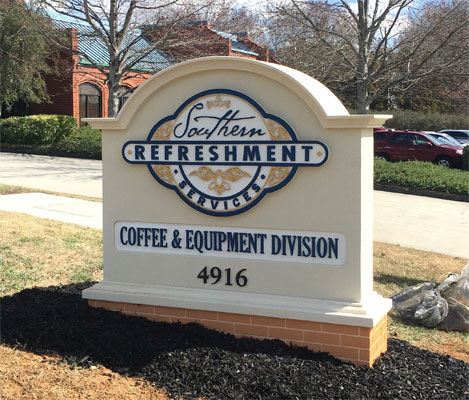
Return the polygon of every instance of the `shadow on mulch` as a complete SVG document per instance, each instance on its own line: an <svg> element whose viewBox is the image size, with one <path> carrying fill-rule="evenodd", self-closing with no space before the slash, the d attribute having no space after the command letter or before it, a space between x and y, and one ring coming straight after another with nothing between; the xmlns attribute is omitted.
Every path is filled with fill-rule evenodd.
<svg viewBox="0 0 469 400"><path fill-rule="evenodd" d="M351 399L371 398L376 399L410 398L421 399L461 399L469 396L468 382L469 364L411 346L405 342L389 339L389 352L379 358L372 369L343 363L323 353L315 353L303 348L290 347L277 340L236 339L231 335L213 331L196 324L183 325L155 322L102 309L91 308L81 297L81 291L92 284L86 283L55 287L29 289L1 299L1 342L11 346L20 346L26 350L41 353L48 351L58 352L66 361L75 364L81 360L85 365L99 363L119 373L144 378L159 387L166 387L170 396L188 398L203 396L209 399L294 399L298 398Z"/></svg>

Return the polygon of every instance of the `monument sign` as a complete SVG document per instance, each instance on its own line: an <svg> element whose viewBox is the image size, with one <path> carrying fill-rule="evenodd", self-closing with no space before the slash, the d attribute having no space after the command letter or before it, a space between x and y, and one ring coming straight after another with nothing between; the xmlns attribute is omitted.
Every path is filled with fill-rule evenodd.
<svg viewBox="0 0 469 400"><path fill-rule="evenodd" d="M210 57L179 64L156 74L135 92L115 119L88 119L89 124L103 132L103 230L104 280L82 293L91 304L157 320L201 323L206 326L239 335L279 339L316 350L326 351L342 359L369 366L386 347L386 316L391 303L372 291L372 203L373 147L372 128L381 125L389 116L351 115L329 90L311 77L283 66L232 57Z"/></svg>

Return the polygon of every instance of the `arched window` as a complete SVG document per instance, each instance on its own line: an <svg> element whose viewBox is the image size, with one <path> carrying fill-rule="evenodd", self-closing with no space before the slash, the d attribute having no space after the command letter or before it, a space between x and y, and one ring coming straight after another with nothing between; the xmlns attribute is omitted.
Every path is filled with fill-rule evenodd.
<svg viewBox="0 0 469 400"><path fill-rule="evenodd" d="M102 100L101 91L95 86L88 83L84 83L79 86L79 99L80 121L80 126L87 125L81 120L84 118L102 117Z"/></svg>

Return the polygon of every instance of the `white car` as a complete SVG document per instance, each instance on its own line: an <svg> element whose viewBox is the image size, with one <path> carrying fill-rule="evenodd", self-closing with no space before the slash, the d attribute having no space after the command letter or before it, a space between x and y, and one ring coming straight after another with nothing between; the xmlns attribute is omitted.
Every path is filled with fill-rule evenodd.
<svg viewBox="0 0 469 400"><path fill-rule="evenodd" d="M469 130L444 129L446 130L442 130L438 132L443 133L445 133L451 136L457 140L459 142L464 145L465 145L469 144Z"/></svg>
<svg viewBox="0 0 469 400"><path fill-rule="evenodd" d="M438 132L425 132L434 138L446 144L448 144L457 147L463 147L469 145L469 143L462 143L457 140L453 137L446 133Z"/></svg>

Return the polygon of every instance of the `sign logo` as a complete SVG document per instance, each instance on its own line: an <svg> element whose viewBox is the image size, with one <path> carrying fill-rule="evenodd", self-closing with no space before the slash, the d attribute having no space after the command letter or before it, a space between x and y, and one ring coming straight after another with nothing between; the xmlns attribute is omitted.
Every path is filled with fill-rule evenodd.
<svg viewBox="0 0 469 400"><path fill-rule="evenodd" d="M122 154L125 160L132 164L145 164L155 179L161 184L175 191L185 202L198 211L215 216L229 216L239 214L253 207L267 194L283 187L291 180L300 166L310 167L323 165L327 160L329 152L325 144L318 141L299 141L290 126L279 117L266 113L260 105L244 94L229 89L216 89L202 92L193 96L182 104L174 114L159 121L151 130L145 141L129 141L123 145Z"/></svg>

